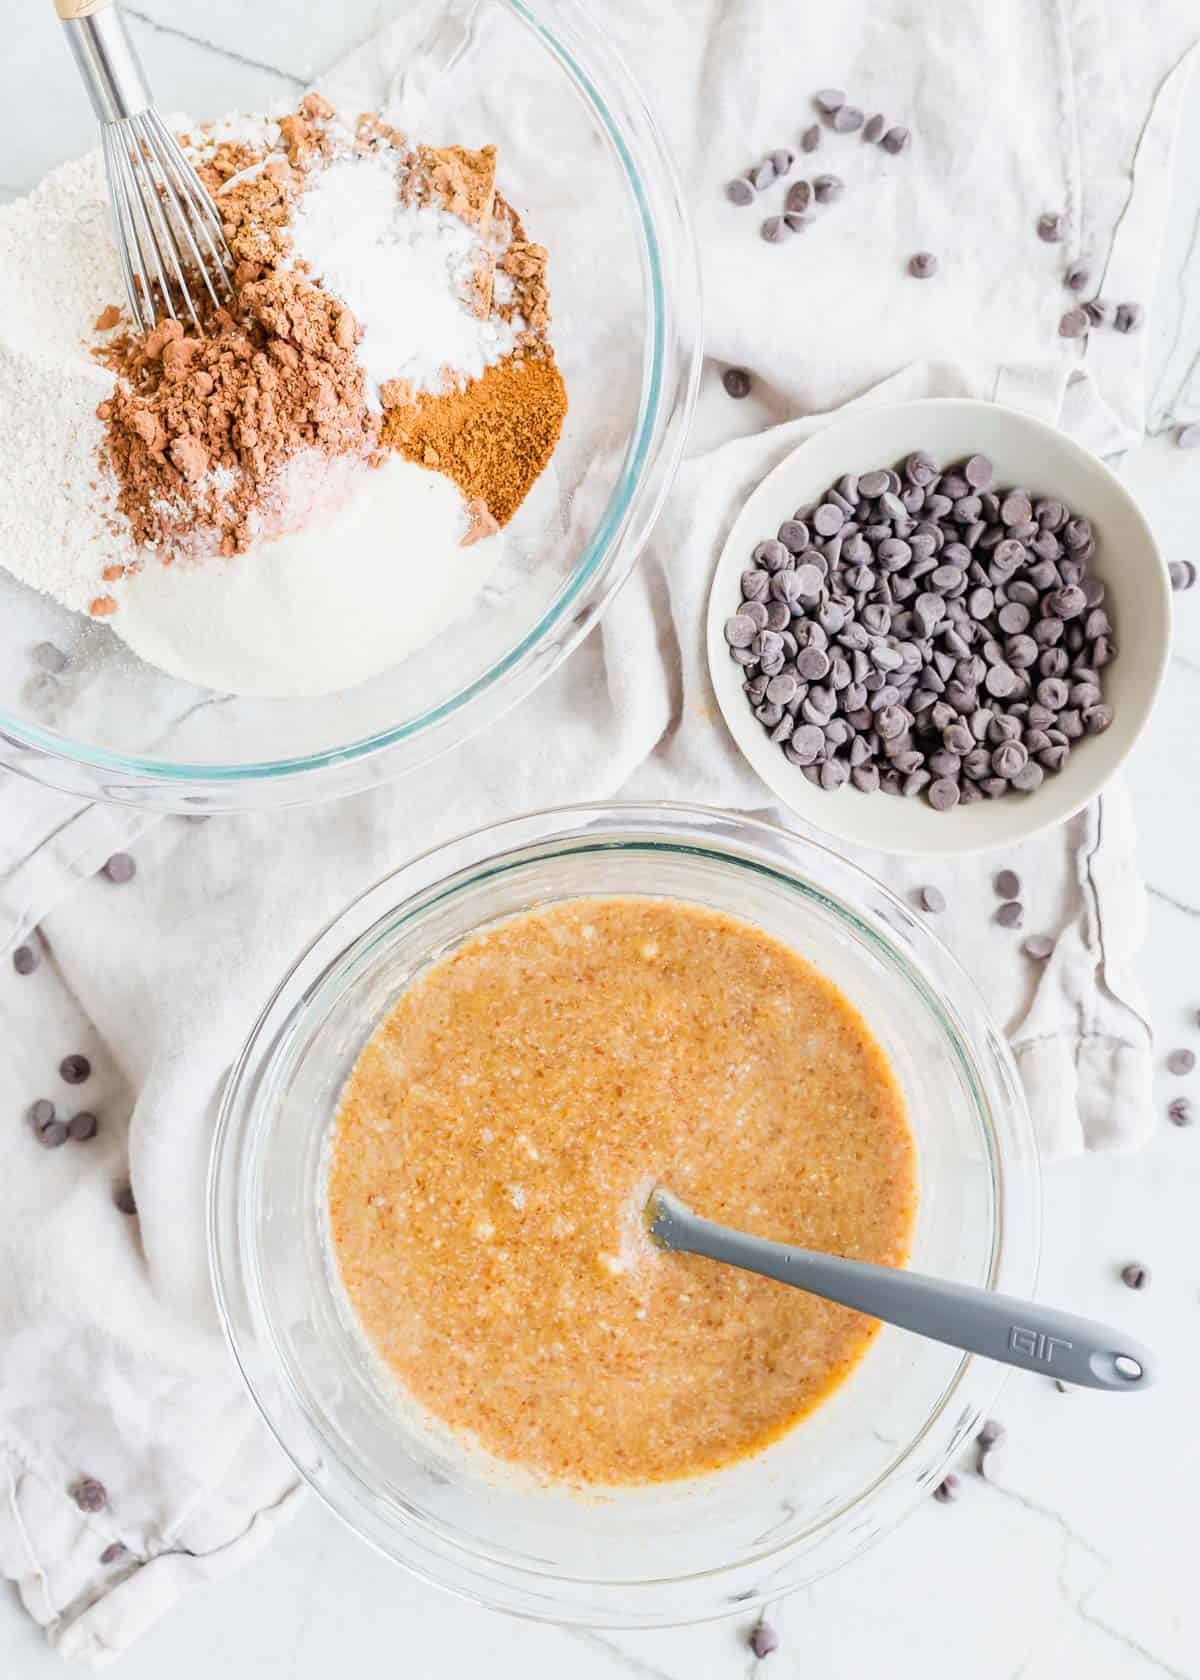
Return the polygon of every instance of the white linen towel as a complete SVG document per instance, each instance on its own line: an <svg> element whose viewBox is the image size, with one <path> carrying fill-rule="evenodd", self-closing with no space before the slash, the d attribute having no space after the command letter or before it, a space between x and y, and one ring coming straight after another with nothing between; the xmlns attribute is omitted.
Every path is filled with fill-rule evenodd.
<svg viewBox="0 0 1200 1680"><path fill-rule="evenodd" d="M106 1662L195 1582L227 1570L264 1541L295 1498L295 1479L244 1397L216 1327L204 1254L205 1163L222 1077L273 982L321 924L382 871L461 829L550 803L623 795L701 801L769 813L767 797L726 738L705 672L702 621L711 564L744 496L786 451L842 404L934 394L999 395L1062 421L1096 448L1121 449L1141 430L1139 340L1070 345L1056 337L1063 258L1086 249L1122 296L1148 298L1165 205L1171 136L1194 20L1188 0L1169 0L1136 36L1109 0L960 0L954 5L864 0L787 16L766 0L702 0L684 8L616 0L603 11L665 121L697 220L708 299L707 431L759 430L687 459L646 556L596 634L517 712L453 756L401 785L326 808L198 822L83 806L5 777L0 794L0 949L41 928L43 963L29 978L0 972L0 1018L10 1050L0 1069L0 1566L64 1656ZM1030 928L1058 934L1055 955L1039 975L995 929L988 867L859 859L901 893L935 880L951 902L938 927L979 982L1015 1045L1045 1150L1136 1145L1148 1126L1149 1030L1134 970L1143 917L1129 814L1119 788L1063 829L1004 857L1026 878ZM794 140L808 89L833 82L914 128L914 147L885 177L865 148L845 155L845 174L864 172L797 278L756 236L756 215L727 205L720 182L770 147ZM60 1092L53 1071L62 1055L81 1049L96 1065L86 1100L103 1118L95 1141L44 1154L16 1120L34 1096ZM714 388L720 362L749 365L762 395L736 406ZM943 254L938 287L901 280L902 258L920 246ZM114 848L136 844L138 878L118 888L94 873ZM66 1492L80 1474L99 1478L110 1496L102 1513L82 1514ZM1032 233L1038 214L1054 207L1068 214L1069 247L1042 247ZM116 1212L112 1190L131 1177L138 1218ZM398 68L421 5L388 38ZM357 63L324 90L353 98Z"/></svg>

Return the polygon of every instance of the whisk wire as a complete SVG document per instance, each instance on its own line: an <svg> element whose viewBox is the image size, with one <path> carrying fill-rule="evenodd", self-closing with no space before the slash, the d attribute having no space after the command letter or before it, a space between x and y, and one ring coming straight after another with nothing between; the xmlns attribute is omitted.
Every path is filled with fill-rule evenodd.
<svg viewBox="0 0 1200 1680"><path fill-rule="evenodd" d="M155 109L150 108L142 118L155 140L164 190L176 212L177 225L187 245L189 254L214 306L221 307L215 280L226 296L232 296L230 272L234 265L220 218L210 197L204 190L178 144ZM200 254L196 234L207 248L208 261Z"/></svg>

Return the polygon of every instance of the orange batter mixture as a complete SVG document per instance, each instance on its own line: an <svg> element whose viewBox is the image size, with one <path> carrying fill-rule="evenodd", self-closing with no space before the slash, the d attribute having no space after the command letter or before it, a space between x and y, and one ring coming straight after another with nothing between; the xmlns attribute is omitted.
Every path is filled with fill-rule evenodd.
<svg viewBox="0 0 1200 1680"><path fill-rule="evenodd" d="M904 1263L915 1206L914 1151L900 1092L882 1051L842 993L801 958L757 927L698 906L649 898L577 899L508 920L468 941L413 983L367 1045L349 1079L337 1119L328 1184L332 1239L345 1288L365 1334L411 1396L452 1430L500 1459L572 1485L654 1483L714 1469L767 1445L825 1399L860 1360L878 1326L872 1319L705 1259L657 1251L642 1219L647 1192L661 1182L706 1216L775 1239L888 1265Z"/></svg>

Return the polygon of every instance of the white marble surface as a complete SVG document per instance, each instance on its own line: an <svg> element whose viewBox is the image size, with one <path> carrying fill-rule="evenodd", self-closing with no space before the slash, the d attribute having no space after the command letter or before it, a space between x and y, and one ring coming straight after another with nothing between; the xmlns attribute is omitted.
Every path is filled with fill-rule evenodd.
<svg viewBox="0 0 1200 1680"><path fill-rule="evenodd" d="M1159 1349L1165 1366L1159 1388L1136 1402L1060 1393L1044 1382L1013 1378L998 1407L1010 1434L987 1482L968 1475L958 1504L927 1506L858 1565L795 1597L771 1613L783 1644L761 1672L841 1680L877 1673L1034 1680L1089 1675L1094 1680L1200 1677L1200 1598L1195 1583L1194 1513L1200 1508L1200 1250L1194 1237L1200 1192L1200 1127L1180 1131L1163 1121L1151 1146L1135 1157L1088 1157L1046 1172L1043 1294L1127 1326ZM513 1622L449 1599L383 1563L312 1502L263 1557L234 1578L195 1594L120 1661L121 1680L210 1680L213 1673L298 1680L377 1667L426 1680L469 1674L609 1680L628 1674L663 1680L723 1680L755 1672L743 1622L608 1637ZM1195 739L1200 716L1200 590L1182 599L1167 692L1131 770L1151 905L1148 973L1161 1048L1196 1039L1195 1014L1200 1005L1200 874ZM176 0L145 0L130 10L150 75L197 110L248 105L295 90L373 26L376 0L313 9L298 46L238 0L185 7ZM1200 419L1200 84L1187 102L1167 255L1152 317L1155 345L1151 415L1160 426L1172 413ZM54 39L50 8L24 5L21 31L6 38L6 82L39 89L33 113L53 108L58 128L31 119L0 161L0 197L26 189L68 146L64 130L89 131L69 62ZM1200 455L1182 453L1159 436L1128 463L1128 475L1171 557L1199 559ZM59 1671L59 1663L6 1588L0 1587L0 1676L30 1680ZM713 441L754 417L728 403L708 374L695 442ZM1152 1288L1136 1296L1119 1285L1118 1266L1136 1256L1153 1269ZM1158 1105L1189 1084L1200 1106L1200 1077L1175 1082L1162 1075Z"/></svg>

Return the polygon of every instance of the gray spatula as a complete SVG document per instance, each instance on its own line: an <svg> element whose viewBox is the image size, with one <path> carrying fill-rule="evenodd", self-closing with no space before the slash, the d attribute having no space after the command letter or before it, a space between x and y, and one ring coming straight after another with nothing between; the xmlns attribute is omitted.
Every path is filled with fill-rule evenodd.
<svg viewBox="0 0 1200 1680"><path fill-rule="evenodd" d="M894 1268L854 1261L761 1239L699 1217L669 1191L658 1187L650 1196L647 1208L649 1233L660 1248L699 1255L788 1284L950 1346L1078 1386L1117 1392L1142 1391L1153 1382L1153 1356L1131 1338L1102 1324L1034 1303Z"/></svg>

